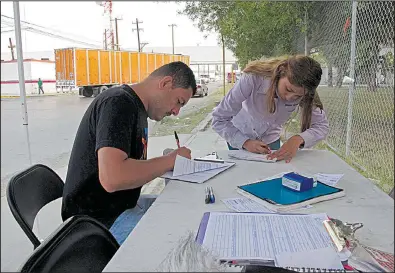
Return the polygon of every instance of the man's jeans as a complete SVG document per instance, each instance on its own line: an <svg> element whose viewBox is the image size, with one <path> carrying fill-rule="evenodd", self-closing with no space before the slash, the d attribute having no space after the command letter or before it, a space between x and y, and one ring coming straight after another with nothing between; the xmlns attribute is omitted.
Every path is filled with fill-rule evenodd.
<svg viewBox="0 0 395 273"><path fill-rule="evenodd" d="M156 199L152 197L146 197L145 198L143 194L139 199L135 208L124 211L114 222L110 229L110 231L117 241L121 245L125 240L146 212ZM163 151L163 156L175 150L168 148ZM170 179L165 179L165 186L169 183Z"/></svg>
<svg viewBox="0 0 395 273"><path fill-rule="evenodd" d="M124 211L114 222L110 229L110 231L119 244L121 245L132 231L148 209L153 204L156 199L154 198L146 198L143 196L141 196L138 201L136 207Z"/></svg>

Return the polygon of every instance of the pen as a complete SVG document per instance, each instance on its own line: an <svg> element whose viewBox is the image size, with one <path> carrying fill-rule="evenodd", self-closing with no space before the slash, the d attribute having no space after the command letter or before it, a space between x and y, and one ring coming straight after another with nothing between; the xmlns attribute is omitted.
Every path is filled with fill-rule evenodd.
<svg viewBox="0 0 395 273"><path fill-rule="evenodd" d="M178 148L180 148L179 139L177 134L175 130L174 133L176 141Z"/></svg>
<svg viewBox="0 0 395 273"><path fill-rule="evenodd" d="M211 186L210 188L210 199L211 203L215 203L215 197L213 192L213 188Z"/></svg>
<svg viewBox="0 0 395 273"><path fill-rule="evenodd" d="M206 194L205 198L205 202L206 204L210 203L209 189L207 186L205 189Z"/></svg>

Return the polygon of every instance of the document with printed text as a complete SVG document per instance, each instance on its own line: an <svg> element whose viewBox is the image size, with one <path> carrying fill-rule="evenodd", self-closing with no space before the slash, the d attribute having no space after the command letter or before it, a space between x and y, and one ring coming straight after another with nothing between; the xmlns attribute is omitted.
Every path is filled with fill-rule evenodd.
<svg viewBox="0 0 395 273"><path fill-rule="evenodd" d="M277 161L277 159L268 159L267 156L269 155L265 154L259 154L253 153L243 150L232 150L228 152L228 156L232 158L243 160L252 161L257 161L262 162L273 163Z"/></svg>
<svg viewBox="0 0 395 273"><path fill-rule="evenodd" d="M173 171L168 172L161 176L163 178L178 180L195 183L203 183L222 172L226 170L235 165L235 162L215 163L209 162L195 161L179 156L177 156L174 169Z"/></svg>
<svg viewBox="0 0 395 273"><path fill-rule="evenodd" d="M294 253L299 252L312 251L333 246L331 239L322 222L327 219L327 214L321 214L303 215L260 213L225 213L216 212L208 214L209 218L205 227L200 227L199 232L204 229L204 237L200 243L214 254L223 260L270 260L274 261L276 256L282 253ZM198 238L202 238L202 234L198 234Z"/></svg>
<svg viewBox="0 0 395 273"><path fill-rule="evenodd" d="M229 208L237 212L275 212L252 200L247 198L242 197L240 198L231 198L223 199L222 202Z"/></svg>
<svg viewBox="0 0 395 273"><path fill-rule="evenodd" d="M329 270L343 270L344 268L341 262L341 260L335 249L331 247L324 248L307 251L291 253L286 252L276 255L275 260L275 265L278 267L294 267L301 268L305 267L310 268L317 268ZM314 256L314 259L310 258Z"/></svg>
<svg viewBox="0 0 395 273"><path fill-rule="evenodd" d="M176 157L175 164L173 172L173 176L177 176L195 173L200 172L216 169L225 167L223 163L217 163L200 161L196 161L177 155Z"/></svg>
<svg viewBox="0 0 395 273"><path fill-rule="evenodd" d="M330 186L336 186L336 185L340 179L345 175L343 174L331 174L317 173L319 174L315 174L315 178L319 181Z"/></svg>

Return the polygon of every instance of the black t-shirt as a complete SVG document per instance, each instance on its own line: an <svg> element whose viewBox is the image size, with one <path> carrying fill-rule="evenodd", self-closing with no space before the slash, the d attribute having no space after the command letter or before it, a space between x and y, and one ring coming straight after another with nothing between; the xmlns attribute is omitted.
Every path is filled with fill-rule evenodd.
<svg viewBox="0 0 395 273"><path fill-rule="evenodd" d="M129 85L122 86L110 88L96 97L85 112L76 135L74 145L71 153L66 180L63 193L62 214L63 221L74 215L86 214L97 219L108 227L112 225L113 221L126 209L135 207L140 194L141 188L120 191L109 193L102 188L99 178L97 151L103 147L113 147L124 151L129 158L147 160L148 130L147 113L141 100Z"/></svg>

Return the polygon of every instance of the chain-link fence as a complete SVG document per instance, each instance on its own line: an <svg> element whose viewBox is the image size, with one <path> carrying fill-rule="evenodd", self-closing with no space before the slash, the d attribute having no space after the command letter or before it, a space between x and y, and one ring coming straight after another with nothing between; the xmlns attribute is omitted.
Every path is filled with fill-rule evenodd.
<svg viewBox="0 0 395 273"><path fill-rule="evenodd" d="M330 122L330 132L325 143L348 162L362 170L363 174L372 179L385 191L389 192L394 186L394 7L395 1L331 1L329 2L313 2L308 9L307 27L309 30L307 46L311 56L319 60L323 68L323 73L319 93ZM288 130L294 131L297 127L294 119L294 125L288 126Z"/></svg>

